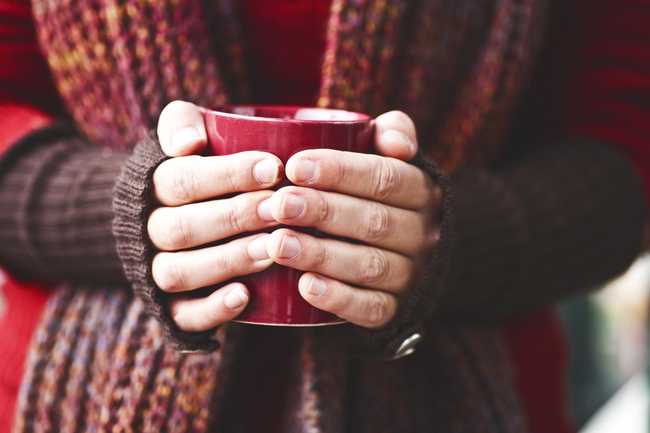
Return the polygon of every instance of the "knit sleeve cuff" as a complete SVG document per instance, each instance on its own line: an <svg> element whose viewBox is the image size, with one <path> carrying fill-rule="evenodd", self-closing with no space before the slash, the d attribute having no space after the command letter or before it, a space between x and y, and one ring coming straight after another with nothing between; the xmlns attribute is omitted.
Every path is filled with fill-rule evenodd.
<svg viewBox="0 0 650 433"><path fill-rule="evenodd" d="M116 253L114 237L111 230L113 190L115 180L126 158L125 154L104 150L78 136L67 123L56 121L25 136L13 145L0 159L0 260L16 277L52 282L69 281L95 283L122 283L126 281L122 271L122 264Z"/></svg>
<svg viewBox="0 0 650 433"><path fill-rule="evenodd" d="M435 313L437 317L453 319L492 319L548 304L594 287L625 271L640 253L647 213L642 184L628 160L615 146L594 140L574 137L554 144L512 165L495 170L468 169L454 175L453 183L455 198L455 243L445 291L438 301Z"/></svg>
<svg viewBox="0 0 650 433"><path fill-rule="evenodd" d="M181 331L175 324L164 307L164 293L154 284L151 268L153 249L147 233L147 219L152 209L153 173L160 164L170 158L163 154L155 133L153 131L135 147L133 154L126 162L120 175L117 180L113 207L115 214L113 222L113 230L117 243L117 251L123 263L126 276L132 284L134 292L144 303L146 312L161 323L167 345L175 350L195 352L210 352L219 348L219 343L212 339L215 330L193 333Z"/></svg>
<svg viewBox="0 0 650 433"><path fill-rule="evenodd" d="M439 218L440 236L428 260L423 276L415 283L409 297L399 311L397 316L388 327L375 331L360 327L355 327L356 337L355 344L360 355L364 357L379 358L390 360L399 358L412 352L413 345L424 333L423 323L430 317L434 309L436 300L443 289L445 277L450 264L450 257L453 240L452 224L453 220L452 206L453 200L450 177L431 159L419 152L411 163L426 172L442 191L443 199Z"/></svg>

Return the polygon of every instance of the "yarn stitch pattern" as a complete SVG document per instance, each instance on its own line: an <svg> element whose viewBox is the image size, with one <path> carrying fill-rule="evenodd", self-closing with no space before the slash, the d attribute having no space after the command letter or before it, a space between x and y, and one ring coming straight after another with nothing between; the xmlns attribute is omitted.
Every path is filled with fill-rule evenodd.
<svg viewBox="0 0 650 433"><path fill-rule="evenodd" d="M318 106L362 111L374 116L389 109L401 109L415 120L421 145L449 172L469 163L485 164L494 158L532 68L541 42L547 6L544 0L334 0L329 19ZM20 391L14 433L58 430L68 432L149 431L238 431L239 422L227 409L235 388L245 385L245 377L228 374L243 355L239 347L247 332L246 326L234 324L219 328L220 351L210 354L180 354L163 346L160 324L145 314L142 304L126 290L114 287L98 289L61 287L50 300L31 346L25 378ZM166 103L182 98L204 106L225 103L246 103L250 98L241 30L237 24L237 8L230 0L32 0L39 41L67 110L82 134L99 145L129 149L152 129ZM285 432L392 432L396 431L523 432L526 428L513 390L504 343L493 327L428 322L426 340L414 355L393 363L350 359L328 331L304 331L295 354L296 375L289 387Z"/></svg>

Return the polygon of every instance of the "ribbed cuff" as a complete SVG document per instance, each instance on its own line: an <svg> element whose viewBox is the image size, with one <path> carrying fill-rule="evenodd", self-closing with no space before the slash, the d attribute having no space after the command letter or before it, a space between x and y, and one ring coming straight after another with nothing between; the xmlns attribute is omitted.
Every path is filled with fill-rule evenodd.
<svg viewBox="0 0 650 433"><path fill-rule="evenodd" d="M72 130L59 124L32 132L14 145L1 161L0 190L0 261L19 277L60 281L64 279L88 282L127 282L115 249L115 241L111 231L113 186L126 155L104 150L73 134Z"/></svg>
<svg viewBox="0 0 650 433"><path fill-rule="evenodd" d="M593 287L625 271L639 254L643 237L643 228L647 213L642 185L633 168L620 151L613 146L592 140L575 138L561 142L523 161L498 171L466 170L453 177L455 200L455 244L446 289L436 308L436 316L455 318L491 318L540 306Z"/></svg>
<svg viewBox="0 0 650 433"><path fill-rule="evenodd" d="M397 316L386 329L374 331L361 327L355 327L357 338L353 343L357 352L364 357L394 359L400 347L407 339L415 334L424 335L423 322L429 318L434 310L438 296L443 291L444 281L450 262L450 256L453 240L452 223L453 219L452 208L453 198L449 176L436 165L434 161L420 153L416 157L410 162L427 173L440 188L443 195L443 200L440 212L440 236L429 258L424 274L411 290L410 295L400 310Z"/></svg>
<svg viewBox="0 0 650 433"><path fill-rule="evenodd" d="M211 338L214 334L214 330L192 333L181 331L175 324L164 307L164 294L156 286L153 280L151 269L153 250L149 240L147 229L147 220L152 208L151 198L153 187L152 179L155 169L168 158L163 154L154 131L152 132L135 147L133 154L126 162L115 185L116 193L113 205L115 216L113 223L113 232L117 241L117 251L122 260L127 278L131 281L135 294L143 300L146 312L157 319L162 325L167 345L178 351L189 351L210 352L219 348L219 343Z"/></svg>

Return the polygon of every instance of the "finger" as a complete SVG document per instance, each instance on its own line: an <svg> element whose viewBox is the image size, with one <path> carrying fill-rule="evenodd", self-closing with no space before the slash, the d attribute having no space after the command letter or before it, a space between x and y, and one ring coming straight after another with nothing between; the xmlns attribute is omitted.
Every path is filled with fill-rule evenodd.
<svg viewBox="0 0 650 433"><path fill-rule="evenodd" d="M372 329L376 329L386 326L396 315L398 308L398 298L388 293L377 290L356 288L325 276L312 273L305 273L299 281L299 290L304 299L316 308L326 311L357 325Z"/></svg>
<svg viewBox="0 0 650 433"><path fill-rule="evenodd" d="M388 158L376 155L344 152L327 149L301 151L290 158L286 165L287 178L296 185L337 192L364 198L403 208L418 209L426 207L433 199L432 194L435 188L431 180L423 171L412 165L394 158Z"/></svg>
<svg viewBox="0 0 650 433"><path fill-rule="evenodd" d="M283 176L283 166L281 161L273 155L261 152L244 152L231 155L207 157L193 156L170 159L164 162L153 173L154 197L160 203L167 206L177 206L237 192L250 191L269 188L278 183Z"/></svg>
<svg viewBox="0 0 650 433"><path fill-rule="evenodd" d="M189 291L217 284L238 276L246 275L262 271L273 263L267 252L267 244L270 234L260 234L234 240L225 244L196 250L176 252L162 252L155 255L152 264L152 274L154 281L162 291L173 293Z"/></svg>
<svg viewBox="0 0 650 433"><path fill-rule="evenodd" d="M432 218L419 212L397 208L377 202L341 194L300 187L286 187L277 191L270 199L270 211L274 219L280 223L293 226L312 227L331 235L352 238L385 249L409 256L413 256L424 250L434 246L439 236L434 227L430 227Z"/></svg>
<svg viewBox="0 0 650 433"><path fill-rule="evenodd" d="M157 131L162 150L167 156L176 156L199 155L203 153L207 144L207 135L203 116L205 109L188 102L182 101L173 101L164 108L159 118Z"/></svg>
<svg viewBox="0 0 650 433"><path fill-rule="evenodd" d="M373 247L362 245L357 245L342 241L324 238L318 238L302 233L287 229L278 229L271 234L267 246L269 255L273 261L279 264L300 270L319 273L344 282L357 286L383 290L401 296L407 288L410 276L413 272L414 264L409 258L393 252Z"/></svg>
<svg viewBox="0 0 650 433"><path fill-rule="evenodd" d="M382 155L399 159L403 161L408 161L414 157L418 149L418 145L415 125L409 116L400 111L392 111L381 115L375 119L375 135L374 146L378 153Z"/></svg>
<svg viewBox="0 0 650 433"><path fill-rule="evenodd" d="M158 249L164 251L172 251L190 248L227 238L241 233L261 230L278 224L273 218L270 212L270 197L274 195L272 191L260 191L241 194L231 198L190 204L178 207L161 207L154 210L151 214L148 221L148 234L154 246Z"/></svg>
<svg viewBox="0 0 650 433"><path fill-rule="evenodd" d="M185 296L181 296L173 299L169 302L168 307L170 314L178 328L186 332L199 332L211 329L233 319L244 310L249 300L249 293L246 287L240 283L231 283L214 292L205 298L196 299Z"/></svg>

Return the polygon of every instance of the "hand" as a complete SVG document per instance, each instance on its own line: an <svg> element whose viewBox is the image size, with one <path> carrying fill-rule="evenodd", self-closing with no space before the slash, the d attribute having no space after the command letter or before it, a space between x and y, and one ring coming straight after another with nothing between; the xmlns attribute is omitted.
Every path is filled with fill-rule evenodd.
<svg viewBox="0 0 650 433"><path fill-rule="evenodd" d="M205 298L192 298L187 293L199 288L217 284L235 277L261 271L273 263L267 252L268 233L249 236L215 246L205 245L245 232L255 231L278 225L268 210L273 191L267 190L283 178L283 165L277 157L264 152L247 152L226 156L201 157L207 144L202 108L186 102L177 101L169 104L161 114L158 127L158 135L164 154L176 157L163 162L153 174L154 196L159 205L150 215L147 227L151 242L158 251L153 258L152 269L153 279L160 289L170 294L166 307L179 329L189 332L208 330L237 316L247 305L250 293L242 283L229 283ZM229 198L214 198L242 192Z"/></svg>
<svg viewBox="0 0 650 433"><path fill-rule="evenodd" d="M331 312L358 325L372 329L384 327L395 317L413 282L422 273L428 256L439 238L438 216L442 199L442 192L423 171L405 162L413 157L418 149L415 128L409 117L400 112L390 112L376 118L375 148L382 156L326 150L310 150L297 153L286 164L286 175L296 186L282 188L272 196L270 210L274 219L283 224L315 228L331 235L354 239L360 243L317 238L288 229L278 229L271 234L268 246L270 257L279 264L306 271L299 281L300 293L309 303L320 309Z"/></svg>

